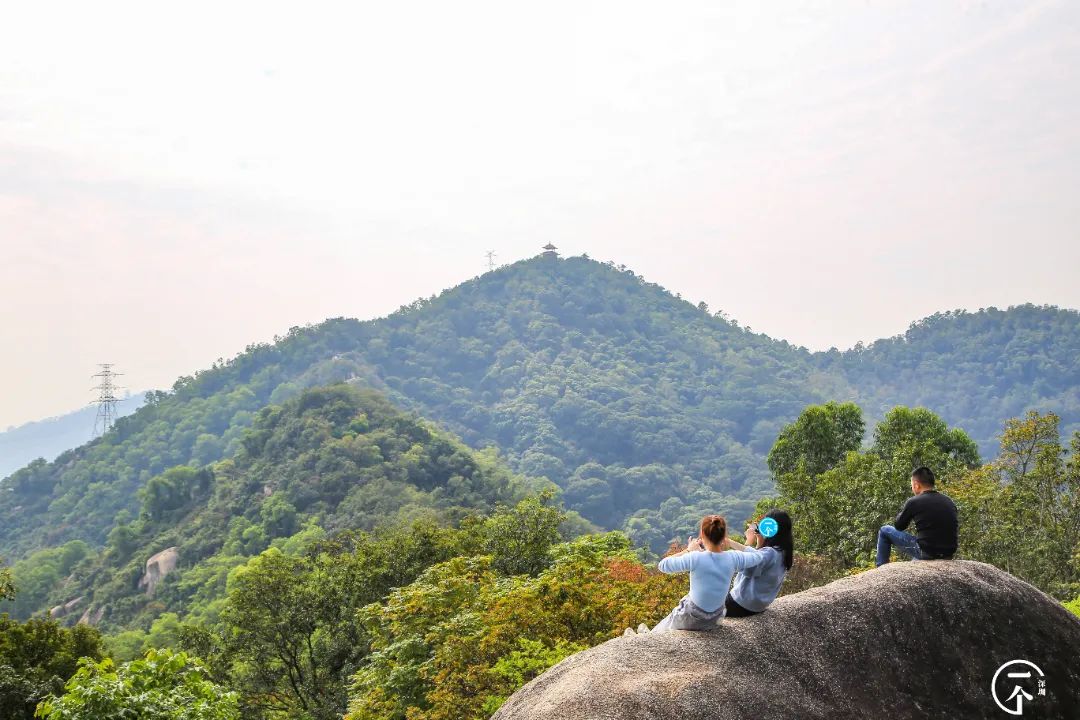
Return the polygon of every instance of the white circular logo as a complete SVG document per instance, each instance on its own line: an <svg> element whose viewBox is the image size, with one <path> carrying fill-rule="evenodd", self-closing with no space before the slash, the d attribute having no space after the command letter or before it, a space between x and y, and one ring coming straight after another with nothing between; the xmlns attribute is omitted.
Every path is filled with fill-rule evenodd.
<svg viewBox="0 0 1080 720"><path fill-rule="evenodd" d="M995 673L991 683L992 697L999 708L1011 715L1019 716L1023 714L1023 701L1033 702L1037 696L1046 696L1044 673L1038 666L1028 660L1018 659L1004 663ZM1007 671L1002 686L1002 692L999 696L998 681L1003 671Z"/></svg>

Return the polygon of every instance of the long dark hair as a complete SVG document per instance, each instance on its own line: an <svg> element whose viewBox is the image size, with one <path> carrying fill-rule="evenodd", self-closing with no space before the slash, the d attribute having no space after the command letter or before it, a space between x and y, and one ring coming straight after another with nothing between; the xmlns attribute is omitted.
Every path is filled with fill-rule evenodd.
<svg viewBox="0 0 1080 720"><path fill-rule="evenodd" d="M777 533L771 537L763 538L763 545L767 547L775 547L782 552L785 569L790 570L793 563L793 545L792 522L790 515L785 510L773 509L764 516L775 520L778 527Z"/></svg>

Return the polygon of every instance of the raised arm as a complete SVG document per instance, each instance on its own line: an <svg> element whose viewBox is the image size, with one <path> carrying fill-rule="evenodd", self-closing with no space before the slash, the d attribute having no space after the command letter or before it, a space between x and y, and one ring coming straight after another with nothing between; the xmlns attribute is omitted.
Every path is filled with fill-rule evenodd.
<svg viewBox="0 0 1080 720"><path fill-rule="evenodd" d="M658 568L662 573L670 574L690 572L695 566L699 554L694 552L684 551L683 552L663 558L658 564Z"/></svg>
<svg viewBox="0 0 1080 720"><path fill-rule="evenodd" d="M722 554L731 562L734 571L738 572L752 568L760 564L765 560L767 556L765 552L748 549L741 551L729 551Z"/></svg>

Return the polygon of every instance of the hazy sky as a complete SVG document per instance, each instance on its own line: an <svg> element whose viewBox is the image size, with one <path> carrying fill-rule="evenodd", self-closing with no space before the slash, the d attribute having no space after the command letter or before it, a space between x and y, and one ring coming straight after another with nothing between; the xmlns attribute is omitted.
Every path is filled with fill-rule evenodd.
<svg viewBox="0 0 1080 720"><path fill-rule="evenodd" d="M96 362L114 361L132 389L159 387L294 326L334 316L374 317L476 275L489 248L507 263L534 254L549 240L566 252L622 263L691 300L703 300L755 329L817 350L900 333L911 321L939 310L1032 302L1080 306L1080 2L1057 2L609 2L158 3L10 3L0 25L0 427L72 409L88 401Z"/></svg>

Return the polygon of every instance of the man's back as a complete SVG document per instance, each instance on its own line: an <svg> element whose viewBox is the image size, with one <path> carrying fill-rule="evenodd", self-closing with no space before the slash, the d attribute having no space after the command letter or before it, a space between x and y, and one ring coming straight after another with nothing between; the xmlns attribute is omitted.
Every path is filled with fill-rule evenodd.
<svg viewBox="0 0 1080 720"><path fill-rule="evenodd" d="M926 558L950 558L955 554L958 543L958 518L956 506L950 498L934 490L927 490L908 499L894 523L897 530L905 530L912 521L917 525L917 541L922 555Z"/></svg>

